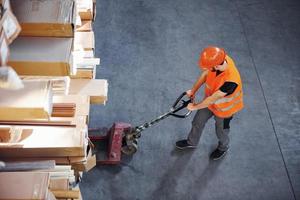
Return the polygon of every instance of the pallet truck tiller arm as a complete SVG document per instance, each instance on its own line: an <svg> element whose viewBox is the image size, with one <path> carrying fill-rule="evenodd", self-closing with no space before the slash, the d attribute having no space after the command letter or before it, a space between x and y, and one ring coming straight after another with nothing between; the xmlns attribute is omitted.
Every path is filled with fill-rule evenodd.
<svg viewBox="0 0 300 200"><path fill-rule="evenodd" d="M184 114L175 114L178 112L183 109L187 107L188 104L192 102L192 98L184 99L184 97L188 95L187 94L186 92L183 92L177 99L174 103L170 110L162 115L151 121L135 127L128 130L124 130L122 141L122 145L121 152L127 155L132 155L137 152L138 146L138 140L141 136L141 132L169 116L173 116L179 118L184 118L188 117L191 113L191 111L189 111Z"/></svg>

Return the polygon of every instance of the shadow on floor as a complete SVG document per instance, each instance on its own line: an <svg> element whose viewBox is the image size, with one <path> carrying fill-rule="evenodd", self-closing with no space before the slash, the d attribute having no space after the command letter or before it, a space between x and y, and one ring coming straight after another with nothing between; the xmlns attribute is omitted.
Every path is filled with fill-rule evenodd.
<svg viewBox="0 0 300 200"><path fill-rule="evenodd" d="M184 177L183 174L192 156L195 151L193 150L183 151L179 151L175 149L170 154L177 157L172 166L167 171L160 179L161 180L158 184L156 188L149 198L150 199L164 198L165 199L194 199L189 196L196 190L198 191L198 195L202 191L213 177L215 172L221 163L223 161L209 161L207 165L203 170L200 176L194 181L195 177L193 176L191 171L191 176L189 177ZM187 190L181 187L183 186L189 190ZM186 186L187 182L190 185ZM199 170L201 169L199 166ZM194 177L192 179L190 177ZM198 198L199 196L195 197Z"/></svg>

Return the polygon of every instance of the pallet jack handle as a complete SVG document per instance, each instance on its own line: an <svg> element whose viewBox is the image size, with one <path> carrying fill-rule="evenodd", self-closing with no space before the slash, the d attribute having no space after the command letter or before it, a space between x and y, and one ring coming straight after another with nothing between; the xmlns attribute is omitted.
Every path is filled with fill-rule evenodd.
<svg viewBox="0 0 300 200"><path fill-rule="evenodd" d="M179 111L187 107L188 104L192 102L192 98L188 97L188 101L183 98L188 95L184 91L176 100L170 110L157 118L140 126L138 126L134 128L129 131L124 132L123 137L122 143L122 147L121 151L125 154L128 155L132 155L137 151L138 145L138 140L141 136L141 132L169 116L173 116L179 118L185 118L191 114L191 111L186 112L188 113L182 114L175 114Z"/></svg>
<svg viewBox="0 0 300 200"><path fill-rule="evenodd" d="M187 100L185 100L182 98L188 94L185 92L183 92L177 99L174 103L171 109L172 111L173 109L173 112L169 114L171 115L178 118L184 118L188 117L191 113L193 111L188 111L187 113L182 115L178 114L174 114L177 112L187 107L188 104L192 102L192 99L190 98ZM177 105L180 103L181 101L181 105Z"/></svg>

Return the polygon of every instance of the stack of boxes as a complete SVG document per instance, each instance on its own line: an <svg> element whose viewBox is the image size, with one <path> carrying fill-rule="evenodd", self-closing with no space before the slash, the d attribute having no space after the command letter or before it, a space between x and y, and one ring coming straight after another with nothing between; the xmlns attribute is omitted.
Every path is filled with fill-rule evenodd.
<svg viewBox="0 0 300 200"><path fill-rule="evenodd" d="M21 81L18 76L12 68L7 66L8 58L10 53L9 48L9 46L18 35L19 34L21 29L17 20L13 13L11 11L10 5L9 1L1 0L0 2L1 7L0 12L0 67L1 65L0 72L0 88L4 88L17 89L24 87Z"/></svg>
<svg viewBox="0 0 300 200"><path fill-rule="evenodd" d="M0 0L1 6L1 19L0 23L1 43L0 47L1 53L1 60L0 75L2 66L10 66L18 73L18 78L22 80L23 88L18 90L3 89L0 85L0 199L81 199L80 191L77 183L83 171L88 171L96 165L96 159L89 148L88 131L87 127L90 103L103 104L107 101L107 95L108 85L106 80L100 79L95 79L96 66L100 64L100 59L94 57L95 40L92 28L92 23L95 18L95 0Z"/></svg>
<svg viewBox="0 0 300 200"><path fill-rule="evenodd" d="M94 46L95 48L94 36L91 25L93 13L88 9L81 9L85 6L84 2L90 2L92 7L94 2L87 0L82 0L78 1L70 0L35 1L29 0L12 0L11 5L22 29L20 35L11 47L13 52L10 59L10 65L21 75L71 76L79 78L81 73L77 73L77 71L85 71L86 68L91 72L89 77L82 77L85 78L94 78L95 70L95 66L99 64L100 60L94 57ZM81 15L85 17L82 20Z"/></svg>

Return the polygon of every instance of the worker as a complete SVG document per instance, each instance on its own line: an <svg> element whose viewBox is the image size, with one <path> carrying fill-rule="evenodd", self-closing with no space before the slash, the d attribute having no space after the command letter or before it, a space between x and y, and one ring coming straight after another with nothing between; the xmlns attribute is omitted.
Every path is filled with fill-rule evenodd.
<svg viewBox="0 0 300 200"><path fill-rule="evenodd" d="M176 142L176 147L180 149L196 148L202 134L202 132L207 121L213 116L215 120L215 129L218 140L218 146L210 155L211 160L217 160L223 157L226 153L229 147L229 138L230 122L235 114L243 108L243 100L242 83L239 72L236 67L233 60L227 55L224 49L213 46L208 46L201 52L199 60L199 66L203 71L191 89L186 91L187 95L191 98L194 99L196 93L202 85L205 85L205 96L203 100L197 103L195 102L188 104L187 109L192 111L197 110L197 111L192 122L192 127L187 138Z"/></svg>

